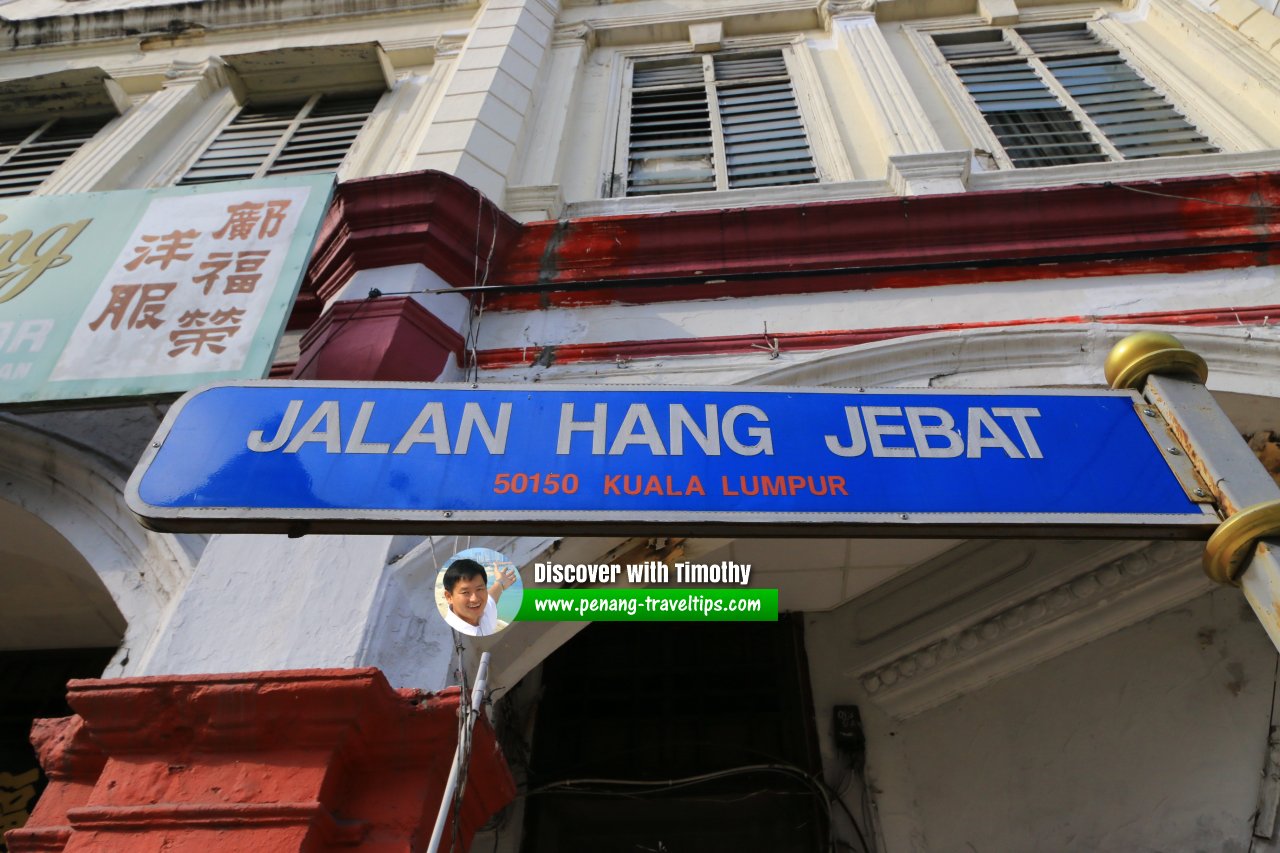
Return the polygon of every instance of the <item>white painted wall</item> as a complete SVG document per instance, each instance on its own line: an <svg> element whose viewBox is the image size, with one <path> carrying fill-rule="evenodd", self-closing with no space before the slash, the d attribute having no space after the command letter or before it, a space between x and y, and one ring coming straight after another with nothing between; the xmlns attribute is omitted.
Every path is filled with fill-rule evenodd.
<svg viewBox="0 0 1280 853"><path fill-rule="evenodd" d="M911 719L896 722L870 713L870 780L884 791L878 796L888 851L1244 851L1248 849L1266 748L1276 670L1276 651L1235 589L1220 589L1182 606ZM821 627L808 636L818 681L828 682L839 668L833 654L820 648ZM826 694L829 683L814 690Z"/></svg>

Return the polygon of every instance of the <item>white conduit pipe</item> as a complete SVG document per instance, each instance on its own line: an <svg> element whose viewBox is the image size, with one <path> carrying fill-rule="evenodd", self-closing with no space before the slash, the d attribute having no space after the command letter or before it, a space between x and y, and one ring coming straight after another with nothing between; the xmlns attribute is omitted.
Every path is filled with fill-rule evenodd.
<svg viewBox="0 0 1280 853"><path fill-rule="evenodd" d="M454 793L463 762L468 757L463 755L464 744L469 742L471 730L479 714L486 684L490 657L490 653L486 651L482 653L469 707L462 725L453 761L442 798L441 804L427 853L438 853L439 847L452 805Z"/></svg>

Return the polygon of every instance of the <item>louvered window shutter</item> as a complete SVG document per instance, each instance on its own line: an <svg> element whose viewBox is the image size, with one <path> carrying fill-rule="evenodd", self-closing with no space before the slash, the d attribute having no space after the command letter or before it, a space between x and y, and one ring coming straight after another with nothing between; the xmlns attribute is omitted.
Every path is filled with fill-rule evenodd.
<svg viewBox="0 0 1280 853"><path fill-rule="evenodd" d="M354 97L314 96L300 104L243 107L223 129L178 182L184 185L253 178L284 174L307 174L336 171L380 98L379 93Z"/></svg>
<svg viewBox="0 0 1280 853"><path fill-rule="evenodd" d="M1084 23L934 36L936 44L973 99L1015 167L1042 166L1213 152L1218 150L1160 94Z"/></svg>
<svg viewBox="0 0 1280 853"><path fill-rule="evenodd" d="M1036 73L1029 61L1019 57L1013 45L1001 38L999 31L987 31L974 38L952 40L937 36L939 48L953 68L1015 167L1044 166L1103 161L1108 159L1089 134Z"/></svg>
<svg viewBox="0 0 1280 853"><path fill-rule="evenodd" d="M690 57L678 60L637 63L633 74L627 195L674 193L716 189L712 126L701 57Z"/></svg>
<svg viewBox="0 0 1280 853"><path fill-rule="evenodd" d="M691 56L637 61L633 69L627 167L627 196L636 196L817 182L817 175L782 51L770 51Z"/></svg>
<svg viewBox="0 0 1280 853"><path fill-rule="evenodd" d="M59 167L106 125L110 116L88 119L60 119L43 122L39 125L0 130L0 197L24 196L33 192Z"/></svg>

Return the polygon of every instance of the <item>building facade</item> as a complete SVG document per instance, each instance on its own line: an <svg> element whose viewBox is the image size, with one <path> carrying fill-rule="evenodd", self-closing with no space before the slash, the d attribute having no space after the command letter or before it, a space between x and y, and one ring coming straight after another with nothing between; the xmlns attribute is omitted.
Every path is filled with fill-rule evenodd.
<svg viewBox="0 0 1280 853"><path fill-rule="evenodd" d="M540 387L700 386L982 389L1102 387L1107 352L1133 330L1170 330L1209 363L1208 385L1261 465L1280 472L1280 297L1275 254L1280 184L1280 26L1274 2L1167 0L1114 3L918 0L783 0L771 3L550 0L196 0L6 0L0 98L0 309L0 392L25 376L34 338L22 330L21 270L39 255L8 204L51 195L107 205L133 191L187 186L197 201L224 181L264 182L331 173L337 180L268 371L273 379L431 382ZM125 485L175 394L0 403L0 816L9 850L425 850L457 738L457 711L481 650L491 652L488 712L470 742L470 773L444 843L458 849L511 851L752 850L1269 850L1277 847L1276 649L1240 591L1205 579L1199 542L1018 538L710 538L543 535L266 535L151 532L125 506ZM492 638L459 641L436 613L433 578L454 552L491 547L518 565L684 559L752 565L752 585L780 590L777 624L518 623Z"/></svg>

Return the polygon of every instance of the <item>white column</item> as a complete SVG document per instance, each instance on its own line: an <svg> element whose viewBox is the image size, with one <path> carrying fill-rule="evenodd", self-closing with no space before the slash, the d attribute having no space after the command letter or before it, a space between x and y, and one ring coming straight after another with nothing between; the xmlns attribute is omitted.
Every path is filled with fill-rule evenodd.
<svg viewBox="0 0 1280 853"><path fill-rule="evenodd" d="M514 184L508 188L506 208L518 218L533 219L555 218L564 200L560 189L564 138L585 60L591 51L594 33L588 24L578 24L555 29L546 81L539 91L535 113L523 145L522 160Z"/></svg>
<svg viewBox="0 0 1280 853"><path fill-rule="evenodd" d="M871 110L871 122L880 132L882 145L889 158L888 178L895 192L907 195L964 191L969 168L970 152L944 151L942 142L929 121L866 3L829 3L832 32L855 86L861 90L861 99Z"/></svg>
<svg viewBox="0 0 1280 853"><path fill-rule="evenodd" d="M1232 7L1219 3L1217 16L1205 12L1185 0L1166 0L1149 6L1147 26L1136 26L1125 12L1111 14L1095 24L1110 40L1127 50L1135 62L1157 80L1161 89L1172 96L1180 110L1225 150L1250 151L1275 147L1280 138L1280 120L1258 95L1280 87L1280 76L1274 60L1241 32L1234 31L1235 19L1221 16ZM1262 18L1271 18L1264 12L1259 13Z"/></svg>
<svg viewBox="0 0 1280 853"><path fill-rule="evenodd" d="M515 158L515 151L530 111L534 82L544 62L558 10L558 0L489 0L467 41L430 128L413 163L413 169L438 169L452 174L470 183L491 199L502 200Z"/></svg>
<svg viewBox="0 0 1280 853"><path fill-rule="evenodd" d="M158 155L162 146L173 139L211 96L229 85L225 67L218 58L196 63L175 62L167 73L163 87L129 110L69 159L53 178L41 188L41 194L80 193L121 188L127 179L144 164Z"/></svg>
<svg viewBox="0 0 1280 853"><path fill-rule="evenodd" d="M383 598L395 584L392 545L397 537L319 535L293 539L284 536L224 534L213 537L152 647L156 649L137 675L215 673L375 665L395 671L406 682L396 686L444 687L451 645L444 620L428 612L400 614L399 629L414 637L417 647L407 660L394 660L396 654L410 654L403 644L384 643L382 649L394 659L386 660L369 653L371 631L385 619Z"/></svg>

